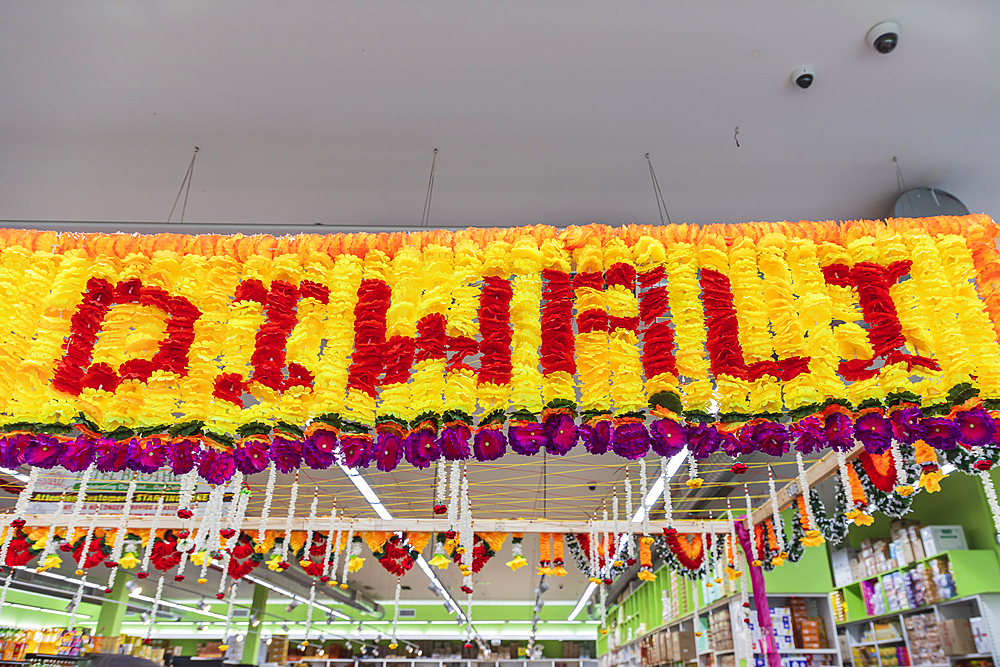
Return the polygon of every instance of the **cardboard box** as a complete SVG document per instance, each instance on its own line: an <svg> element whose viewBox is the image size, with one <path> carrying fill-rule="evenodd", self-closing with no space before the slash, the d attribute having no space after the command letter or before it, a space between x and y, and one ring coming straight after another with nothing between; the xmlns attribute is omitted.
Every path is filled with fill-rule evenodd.
<svg viewBox="0 0 1000 667"><path fill-rule="evenodd" d="M952 656L962 656L976 653L976 645L969 619L950 619L938 622L938 631L945 655Z"/></svg>
<svg viewBox="0 0 1000 667"><path fill-rule="evenodd" d="M675 660L685 662L692 661L697 659L697 650L696 646L695 635L692 630L687 632L680 632L674 633L678 638L677 651Z"/></svg>
<svg viewBox="0 0 1000 667"><path fill-rule="evenodd" d="M980 617L970 618L970 628L973 634L976 647L976 653L985 654L992 653L992 646L985 621Z"/></svg>
<svg viewBox="0 0 1000 667"><path fill-rule="evenodd" d="M847 586L855 580L852 559L856 560L858 552L852 549L838 549L831 552L831 564L833 571L835 583L837 587Z"/></svg>
<svg viewBox="0 0 1000 667"><path fill-rule="evenodd" d="M907 532L910 544L914 554L915 561L923 560L926 556L920 535L920 528L918 524L907 528Z"/></svg>
<svg viewBox="0 0 1000 667"><path fill-rule="evenodd" d="M959 525L941 525L937 526L924 526L920 531L925 557L930 557L949 550L967 550L967 545L963 527Z"/></svg>

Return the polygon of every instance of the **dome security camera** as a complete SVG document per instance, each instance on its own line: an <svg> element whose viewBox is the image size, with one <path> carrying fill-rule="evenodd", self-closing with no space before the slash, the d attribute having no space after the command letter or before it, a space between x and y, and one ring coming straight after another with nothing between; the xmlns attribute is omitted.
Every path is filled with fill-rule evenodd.
<svg viewBox="0 0 1000 667"><path fill-rule="evenodd" d="M900 29L899 24L893 21L885 21L874 26L867 34L867 42L880 53L887 54L893 51L898 44Z"/></svg>
<svg viewBox="0 0 1000 667"><path fill-rule="evenodd" d="M803 89L809 88L813 83L815 76L815 69L810 66L802 66L793 71L791 78L796 85Z"/></svg>

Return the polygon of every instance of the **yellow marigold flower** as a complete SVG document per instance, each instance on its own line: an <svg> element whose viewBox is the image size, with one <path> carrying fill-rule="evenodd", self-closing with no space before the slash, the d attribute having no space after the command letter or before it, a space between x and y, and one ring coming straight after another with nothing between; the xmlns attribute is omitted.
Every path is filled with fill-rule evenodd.
<svg viewBox="0 0 1000 667"><path fill-rule="evenodd" d="M940 483L943 478L947 476L939 470L922 473L921 477L918 483L920 487L924 488L929 493L939 492L941 489Z"/></svg>
<svg viewBox="0 0 1000 667"><path fill-rule="evenodd" d="M433 558L428 561L429 565L443 570L448 568L448 567L451 562L447 557L442 554L436 554Z"/></svg>
<svg viewBox="0 0 1000 667"><path fill-rule="evenodd" d="M644 570L641 570L637 575L641 580L648 581L655 581L657 576L652 573Z"/></svg>
<svg viewBox="0 0 1000 667"><path fill-rule="evenodd" d="M701 478L695 477L697 478L691 478L686 481L686 485L691 489L696 489L700 488L703 484L704 480Z"/></svg>
<svg viewBox="0 0 1000 667"><path fill-rule="evenodd" d="M867 526L871 525L874 521L873 517L867 514L860 513L852 519L856 525L863 526Z"/></svg>
<svg viewBox="0 0 1000 667"><path fill-rule="evenodd" d="M280 571L281 567L281 559L280 554L275 554L272 558L267 561L267 566L269 570L274 571Z"/></svg>
<svg viewBox="0 0 1000 667"><path fill-rule="evenodd" d="M206 555L206 551L200 551L190 556L190 561L193 565L200 566L205 563Z"/></svg>
<svg viewBox="0 0 1000 667"><path fill-rule="evenodd" d="M914 488L910 485L900 485L895 488L895 491L900 495L904 497L908 497L914 492Z"/></svg>
<svg viewBox="0 0 1000 667"><path fill-rule="evenodd" d="M506 565L511 568L511 570L515 572L522 567L527 566L528 562L523 555L517 555L512 560L507 562Z"/></svg>
<svg viewBox="0 0 1000 667"><path fill-rule="evenodd" d="M351 557L348 567L348 571L352 573L360 570L363 566L365 559L357 555Z"/></svg>
<svg viewBox="0 0 1000 667"><path fill-rule="evenodd" d="M59 567L63 560L58 556L54 554L49 554L35 571L39 572L46 570Z"/></svg>
<svg viewBox="0 0 1000 667"><path fill-rule="evenodd" d="M134 554L130 552L122 556L119 561L119 566L126 569L133 569L141 562L139 558Z"/></svg>

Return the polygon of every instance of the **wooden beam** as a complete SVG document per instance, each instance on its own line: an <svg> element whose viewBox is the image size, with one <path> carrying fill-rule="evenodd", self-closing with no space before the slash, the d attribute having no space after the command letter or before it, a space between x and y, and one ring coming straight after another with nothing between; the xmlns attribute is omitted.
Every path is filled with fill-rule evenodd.
<svg viewBox="0 0 1000 667"><path fill-rule="evenodd" d="M590 527L586 521L525 520L474 519L473 528L478 532L537 533L589 533ZM357 518L352 521L356 532L380 531L399 532L446 532L449 528L447 519L401 519ZM676 529L682 533L729 533L728 523L722 520L704 521L679 520L674 522ZM189 528L198 527L197 519L184 522L174 516L162 516L157 526L162 529L180 529L187 523ZM25 515L26 525L32 527L46 527L52 524L53 515ZM151 527L153 517L131 517L128 522L128 528L147 529ZM282 517L270 517L266 526L268 530L284 531L286 519ZM110 529L117 527L119 516L110 514L98 521L98 527ZM241 529L254 535L259 527L259 518L247 518ZM292 531L306 531L308 522L306 518L298 517L292 520ZM650 521L649 527L652 535L660 535L667 523L663 521ZM317 530L325 531L328 526L328 518L324 517L316 521ZM641 534L640 524L636 524L634 532ZM81 519L79 525L86 526L90 521ZM68 519L64 516L58 524L63 526ZM9 514L1 523L6 524L9 520ZM625 522L620 522L620 529L625 528Z"/></svg>
<svg viewBox="0 0 1000 667"><path fill-rule="evenodd" d="M836 474L838 469L836 453L830 451L806 470L806 479L811 489L817 485L832 474ZM795 479L776 492L779 508L783 508L794 500L797 496L801 495L797 475ZM752 519L754 525L761 523L772 515L772 510L769 498L758 508L754 510ZM863 449L862 445L857 445L845 454L845 458L849 461L855 458Z"/></svg>

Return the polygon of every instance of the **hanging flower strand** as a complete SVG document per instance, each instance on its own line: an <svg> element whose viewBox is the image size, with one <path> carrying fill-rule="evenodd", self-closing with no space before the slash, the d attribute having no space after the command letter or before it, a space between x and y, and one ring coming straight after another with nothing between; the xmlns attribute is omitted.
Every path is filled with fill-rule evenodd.
<svg viewBox="0 0 1000 667"><path fill-rule="evenodd" d="M310 553L316 526L316 516L318 505L318 487L314 487L314 496L311 503L307 523L306 537L304 545L303 558L298 564L305 569L312 565L311 555Z"/></svg>
<svg viewBox="0 0 1000 667"><path fill-rule="evenodd" d="M645 459L640 459L640 505L645 508L648 491L648 481ZM646 536L649 534L649 511L643 511L642 529L643 535Z"/></svg>
<svg viewBox="0 0 1000 667"><path fill-rule="evenodd" d="M390 649L394 649L398 647L397 636L397 626L399 617L399 613L401 589L401 578L397 575L397 583L395 588L393 608L393 617L391 631L391 642L389 646Z"/></svg>
<svg viewBox="0 0 1000 667"><path fill-rule="evenodd" d="M666 457L661 457L660 470L660 478L662 482L662 493L666 525L668 529L674 529L674 521L672 501L669 485L669 480L667 476L668 461Z"/></svg>
<svg viewBox="0 0 1000 667"><path fill-rule="evenodd" d="M352 555L354 534L354 522L352 517L348 534L347 543L344 549L344 562L340 586L341 590L347 590L348 586L348 574L350 570L350 560Z"/></svg>
<svg viewBox="0 0 1000 667"><path fill-rule="evenodd" d="M298 492L298 473L296 473L291 489L291 493L286 518L284 533L284 537L280 554L280 560L279 567L282 571L289 568L288 555L291 539L292 527L295 513L295 509Z"/></svg>
<svg viewBox="0 0 1000 667"><path fill-rule="evenodd" d="M893 461L896 473L896 483L895 492L904 498L913 494L914 490L913 486L909 483L905 464L900 449L898 441L893 437L891 440L890 451Z"/></svg>
<svg viewBox="0 0 1000 667"><path fill-rule="evenodd" d="M744 483L744 489L746 505L747 524L748 530L755 541L754 549L757 554L762 553L762 549L759 532L758 534L753 523L753 509L747 483ZM760 567L762 564L758 558L754 558L751 564L755 567Z"/></svg>
<svg viewBox="0 0 1000 667"><path fill-rule="evenodd" d="M331 583L331 578L329 575L331 563L331 551L339 541L340 532L337 526L337 517L336 496L333 502L333 507L329 519L328 533L324 548L323 563L323 568L320 580L323 583Z"/></svg>
<svg viewBox="0 0 1000 667"><path fill-rule="evenodd" d="M435 496L435 503L433 509L434 515L442 515L448 513L447 500L447 474L448 466L447 461L439 460L436 464L436 470L437 484Z"/></svg>
<svg viewBox="0 0 1000 667"><path fill-rule="evenodd" d="M612 516L613 527L612 531L613 539L617 541L619 534L620 536L619 515L619 505L617 495L617 489L613 487ZM624 564L620 557L620 554L616 552L613 563L614 567L621 568Z"/></svg>
<svg viewBox="0 0 1000 667"><path fill-rule="evenodd" d="M599 554L596 519L596 514L588 521L589 535L588 545L589 547L589 581L598 585L601 581L599 569Z"/></svg>
<svg viewBox="0 0 1000 667"><path fill-rule="evenodd" d="M524 533L513 533L511 544L512 559L505 564L515 572L520 568L529 565L523 554L523 545Z"/></svg>
<svg viewBox="0 0 1000 667"><path fill-rule="evenodd" d="M689 489L698 489L703 485L704 481L699 475L698 468L698 462L694 455L693 451L689 450L688 457L689 479L685 482Z"/></svg>
<svg viewBox="0 0 1000 667"><path fill-rule="evenodd" d="M808 542L807 546L818 546L826 541L821 534L813 511L810 499L810 491L807 474L805 469L804 462L801 452L796 451L796 457L800 487L802 495L805 514L809 527L806 531L803 543Z"/></svg>
<svg viewBox="0 0 1000 667"><path fill-rule="evenodd" d="M136 575L143 580L148 577L148 572L156 536L162 514L164 503L164 499L162 495L158 497L151 524L149 536L146 547L144 551L139 573ZM187 551L179 548L180 544L178 542L178 551Z"/></svg>
<svg viewBox="0 0 1000 667"><path fill-rule="evenodd" d="M56 547L56 533L64 508L64 503L61 499L57 505L56 511L54 515L51 523L46 533L44 548L38 558L38 565L35 572L39 572L59 566L62 562L61 558L53 555Z"/></svg>
<svg viewBox="0 0 1000 667"><path fill-rule="evenodd" d="M146 635L144 642L147 645L151 643L151 634L155 625L158 612L161 601L164 579L162 572L158 578L156 590L150 614L150 618Z"/></svg>
<svg viewBox="0 0 1000 667"><path fill-rule="evenodd" d="M1000 508L995 487L989 472L985 470L978 473L990 506L995 528L997 534L1000 534Z"/></svg>
<svg viewBox="0 0 1000 667"><path fill-rule="evenodd" d="M84 472L80 479L76 497L71 515L66 530L67 540L60 546L60 550L64 552L71 552L73 549L71 542L79 523L80 516L85 499L88 485L96 468L96 464L91 464Z"/></svg>
<svg viewBox="0 0 1000 667"><path fill-rule="evenodd" d="M626 546L627 562L629 566L634 565L636 553L635 546L633 519L634 515L633 510L632 485L629 476L629 464L625 465L625 507L627 526L627 539Z"/></svg>
<svg viewBox="0 0 1000 667"><path fill-rule="evenodd" d="M238 539L239 528L243 523L250 496L250 490L245 486L239 486L237 495L232 503L236 510L231 512L227 521L227 527L219 533L224 542L220 542L221 558L221 567L220 586L216 595L219 600L224 596L225 584L229 578L229 566L232 556L232 547L230 543L234 538Z"/></svg>
<svg viewBox="0 0 1000 667"><path fill-rule="evenodd" d="M132 478L127 489L124 501L121 515L118 521L111 554L109 560L111 561L106 563L111 569L105 593L110 593L114 584L124 545L128 519L131 512L132 503L137 486L138 473L133 473Z"/></svg>
<svg viewBox="0 0 1000 667"><path fill-rule="evenodd" d="M272 504L275 484L276 480L276 468L272 462L268 469L268 475L257 534L257 548L262 548L266 541L266 530Z"/></svg>
<svg viewBox="0 0 1000 667"><path fill-rule="evenodd" d="M773 524L775 531L780 563L776 564L783 564L784 560L787 556L784 533L783 520L780 511L774 480L773 471L770 465L768 465L768 481Z"/></svg>

